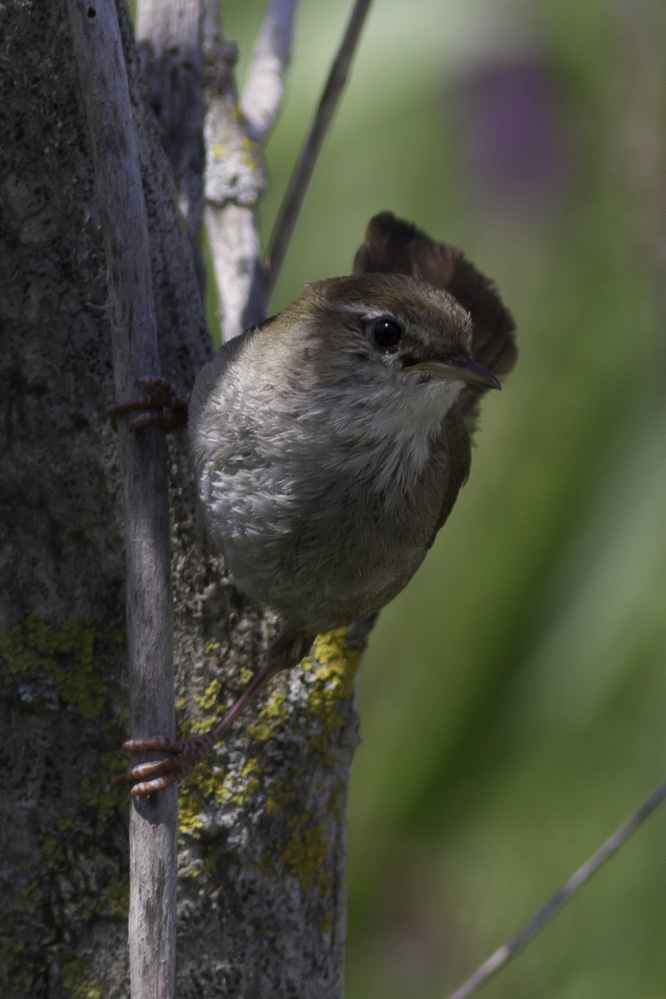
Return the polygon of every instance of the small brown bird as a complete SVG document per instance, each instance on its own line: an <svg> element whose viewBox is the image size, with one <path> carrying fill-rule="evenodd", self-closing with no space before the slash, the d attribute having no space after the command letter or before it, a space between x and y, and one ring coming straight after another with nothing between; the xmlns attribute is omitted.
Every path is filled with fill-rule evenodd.
<svg viewBox="0 0 666 999"><path fill-rule="evenodd" d="M451 511L470 468L470 433L475 426L480 397L515 366L514 323L492 284L455 248L434 241L415 227L385 212L372 219L354 261L352 275L309 284L300 299L279 314L226 343L196 379L189 412L191 453L205 522L239 589L273 609L282 624L268 651L267 663L227 714L206 735L181 742L158 738L126 742L128 750L158 750L170 754L165 760L137 765L121 780L136 781L131 794L145 794L165 787L201 760L263 685L278 671L295 665L308 653L316 635L377 612L399 593L414 574Z"/></svg>

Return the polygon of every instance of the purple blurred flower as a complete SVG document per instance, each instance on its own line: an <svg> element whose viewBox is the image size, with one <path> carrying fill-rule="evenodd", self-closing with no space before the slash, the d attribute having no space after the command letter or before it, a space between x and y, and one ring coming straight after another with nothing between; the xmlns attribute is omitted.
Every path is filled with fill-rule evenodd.
<svg viewBox="0 0 666 999"><path fill-rule="evenodd" d="M530 213L538 206L551 211L556 208L569 185L570 144L559 107L555 84L545 67L536 62L523 59L515 62L504 61L477 66L460 79L457 88L458 128L471 180L482 189L479 193L511 210L520 210Z"/></svg>

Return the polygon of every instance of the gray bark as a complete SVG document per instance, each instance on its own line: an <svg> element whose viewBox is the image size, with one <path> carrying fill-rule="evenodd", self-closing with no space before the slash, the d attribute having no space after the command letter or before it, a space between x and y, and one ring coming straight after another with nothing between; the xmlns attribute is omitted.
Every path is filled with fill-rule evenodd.
<svg viewBox="0 0 666 999"><path fill-rule="evenodd" d="M202 0L170 0L166 4L161 0L136 0L136 29L142 76L146 86L148 99L157 121L163 146L170 161L176 186L179 212L185 224L202 297L205 289L205 270L199 247L204 204L203 197L203 171L205 155L202 132L205 109L202 94L203 64L201 38L203 19Z"/></svg>
<svg viewBox="0 0 666 999"><path fill-rule="evenodd" d="M0 457L0 717L3 732L0 807L0 994L10 997L127 996L128 805L125 791L108 791L110 780L128 762L119 748L128 731L124 556L117 436L99 414L115 398L110 335L112 312L91 147L65 4L23 0L0 12L0 214L0 429L3 445ZM319 641L319 658L283 676L221 746L209 766L199 768L181 785L176 992L177 996L340 996L344 939L344 820L347 778L358 734L352 701L353 669L358 659L352 631ZM204 730L221 707L231 702L263 659L270 623L235 591L218 556L208 549L196 524L192 484L182 435L169 440L169 466L177 719L179 733ZM186 396L198 369L212 351L203 316L190 243L184 236L174 201L173 176L138 83L138 66L124 9L119 10L148 224L153 291L162 373Z"/></svg>

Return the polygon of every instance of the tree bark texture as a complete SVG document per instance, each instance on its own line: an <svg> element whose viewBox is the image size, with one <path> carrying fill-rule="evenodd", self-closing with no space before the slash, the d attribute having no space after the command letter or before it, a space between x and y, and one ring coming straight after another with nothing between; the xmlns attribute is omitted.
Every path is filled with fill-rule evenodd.
<svg viewBox="0 0 666 999"><path fill-rule="evenodd" d="M111 778L127 766L119 745L128 733L124 558L120 497L117 437L100 413L115 398L111 354L109 291L89 131L74 63L66 4L23 0L0 10L0 325L0 504L0 745L0 994L9 997L127 997L128 804L125 791L108 791ZM179 789L177 996L181 997L340 996L345 925L344 826L347 778L358 736L352 682L364 636L360 628L319 638L314 658L279 679L217 751L211 763L192 772ZM271 622L238 594L198 527L184 434L168 441L178 732L203 732L263 661ZM212 350L204 319L192 250L175 205L173 176L142 91L127 13L119 6L135 131L148 218L152 278L162 374L187 396L197 371Z"/></svg>

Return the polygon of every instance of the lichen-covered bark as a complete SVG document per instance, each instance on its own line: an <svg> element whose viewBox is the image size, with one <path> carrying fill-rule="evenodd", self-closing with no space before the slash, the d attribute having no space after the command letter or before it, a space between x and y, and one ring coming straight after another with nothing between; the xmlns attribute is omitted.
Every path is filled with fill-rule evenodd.
<svg viewBox="0 0 666 999"><path fill-rule="evenodd" d="M118 746L127 733L123 557L115 434L99 415L113 398L105 268L88 135L73 64L65 4L21 0L0 10L0 439L0 733L0 994L9 997L126 997L127 799L107 786L126 761ZM358 733L351 695L358 655L343 632L320 640L314 660L280 678L206 766L193 772L180 791L178 996L340 996L344 925L344 817L347 777ZM196 525L193 490L183 438L169 441L179 731L203 730L219 707L229 703L262 659L270 624L238 595ZM210 350L190 253L175 211L172 179L151 118L146 116L137 84L137 64L127 39L127 55L151 236L151 257L163 372L184 395Z"/></svg>

